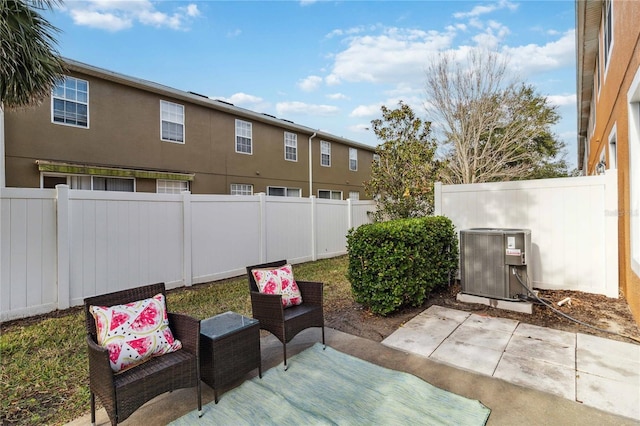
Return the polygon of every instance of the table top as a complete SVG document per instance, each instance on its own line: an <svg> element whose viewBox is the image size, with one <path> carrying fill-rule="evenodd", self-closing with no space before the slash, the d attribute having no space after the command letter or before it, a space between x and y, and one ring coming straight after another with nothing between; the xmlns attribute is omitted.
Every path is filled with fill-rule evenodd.
<svg viewBox="0 0 640 426"><path fill-rule="evenodd" d="M213 340L215 340L229 334L252 326L258 324L258 320L246 317L237 313L229 311L201 321L200 330L200 334L201 334Z"/></svg>

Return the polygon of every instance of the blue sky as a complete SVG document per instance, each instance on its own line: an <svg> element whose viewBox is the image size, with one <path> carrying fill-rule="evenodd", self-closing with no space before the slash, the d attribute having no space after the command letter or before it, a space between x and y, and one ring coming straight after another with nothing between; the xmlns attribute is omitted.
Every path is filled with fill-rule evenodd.
<svg viewBox="0 0 640 426"><path fill-rule="evenodd" d="M425 67L438 52L450 50L459 53L470 47L479 46L495 50L509 59L509 66L520 79L532 85L553 104L557 106L562 119L554 128L556 135L567 144L567 159L572 168L576 163L575 13L573 0L537 1L262 1L170 1L66 0L62 7L44 16L62 31L58 36L58 51L65 57L142 79L232 102L237 106L272 115L373 146L378 143L370 127L370 120L381 117L380 106L395 107L400 99L410 105L421 118L428 120L424 108Z"/></svg>

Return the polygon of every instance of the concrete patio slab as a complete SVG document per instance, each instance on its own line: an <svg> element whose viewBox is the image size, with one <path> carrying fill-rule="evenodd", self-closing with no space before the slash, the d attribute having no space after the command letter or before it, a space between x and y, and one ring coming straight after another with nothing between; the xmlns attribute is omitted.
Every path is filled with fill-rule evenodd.
<svg viewBox="0 0 640 426"><path fill-rule="evenodd" d="M430 358L450 365L459 368L490 376L492 375L503 353L502 350L497 350L473 345L458 341L447 339L434 351Z"/></svg>
<svg viewBox="0 0 640 426"><path fill-rule="evenodd" d="M576 388L577 386L576 400L586 405L609 412L635 419L640 421L640 384L615 380L583 372L578 372Z"/></svg>
<svg viewBox="0 0 640 426"><path fill-rule="evenodd" d="M552 329L524 323L519 323L513 334L534 339L538 339L542 341L575 347L576 343L576 333L572 333L564 331Z"/></svg>
<svg viewBox="0 0 640 426"><path fill-rule="evenodd" d="M506 348L505 352L511 355L527 358L531 358L547 362L574 369L576 364L576 352L575 345L567 345L554 343L538 339L516 335L513 336Z"/></svg>
<svg viewBox="0 0 640 426"><path fill-rule="evenodd" d="M528 357L524 357L513 355L508 353L504 353L497 367L493 376L512 383L546 392L569 399L574 400L576 395L575 374L574 368L546 362L542 360Z"/></svg>

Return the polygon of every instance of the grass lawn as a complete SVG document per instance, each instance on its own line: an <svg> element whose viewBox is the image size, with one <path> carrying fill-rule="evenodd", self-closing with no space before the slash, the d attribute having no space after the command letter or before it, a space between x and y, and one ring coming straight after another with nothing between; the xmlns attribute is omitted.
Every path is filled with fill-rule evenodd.
<svg viewBox="0 0 640 426"><path fill-rule="evenodd" d="M85 337L84 316L81 306L46 316L2 324L0 336L0 400L2 424L63 424L89 412L88 365ZM251 317L251 307L246 276L168 291L167 303L170 311L186 313L200 320L230 310ZM348 299L353 300L350 285L346 278L348 258L344 256L294 266L296 279L325 282L325 312L331 310L332 304L343 303Z"/></svg>

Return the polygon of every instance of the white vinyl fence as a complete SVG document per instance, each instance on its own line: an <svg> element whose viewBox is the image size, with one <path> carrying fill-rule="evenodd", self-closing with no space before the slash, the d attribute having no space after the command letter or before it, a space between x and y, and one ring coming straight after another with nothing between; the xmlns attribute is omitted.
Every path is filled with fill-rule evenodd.
<svg viewBox="0 0 640 426"><path fill-rule="evenodd" d="M187 193L176 195L71 190L64 184L55 189L34 189L2 188L0 194L0 322L83 304L85 297L156 282L164 282L171 288L242 275L246 266L285 258L293 264L346 254L346 231L369 221L367 212L376 208L372 201L343 201L308 198L267 197L263 194L251 196L199 195Z"/></svg>
<svg viewBox="0 0 640 426"><path fill-rule="evenodd" d="M598 176L460 185L448 185L436 184L435 214L447 216L453 221L457 231L472 228L520 228L531 229L532 251L527 269L535 288L575 290L606 295L614 298L618 298L618 227L617 178L614 170Z"/></svg>

